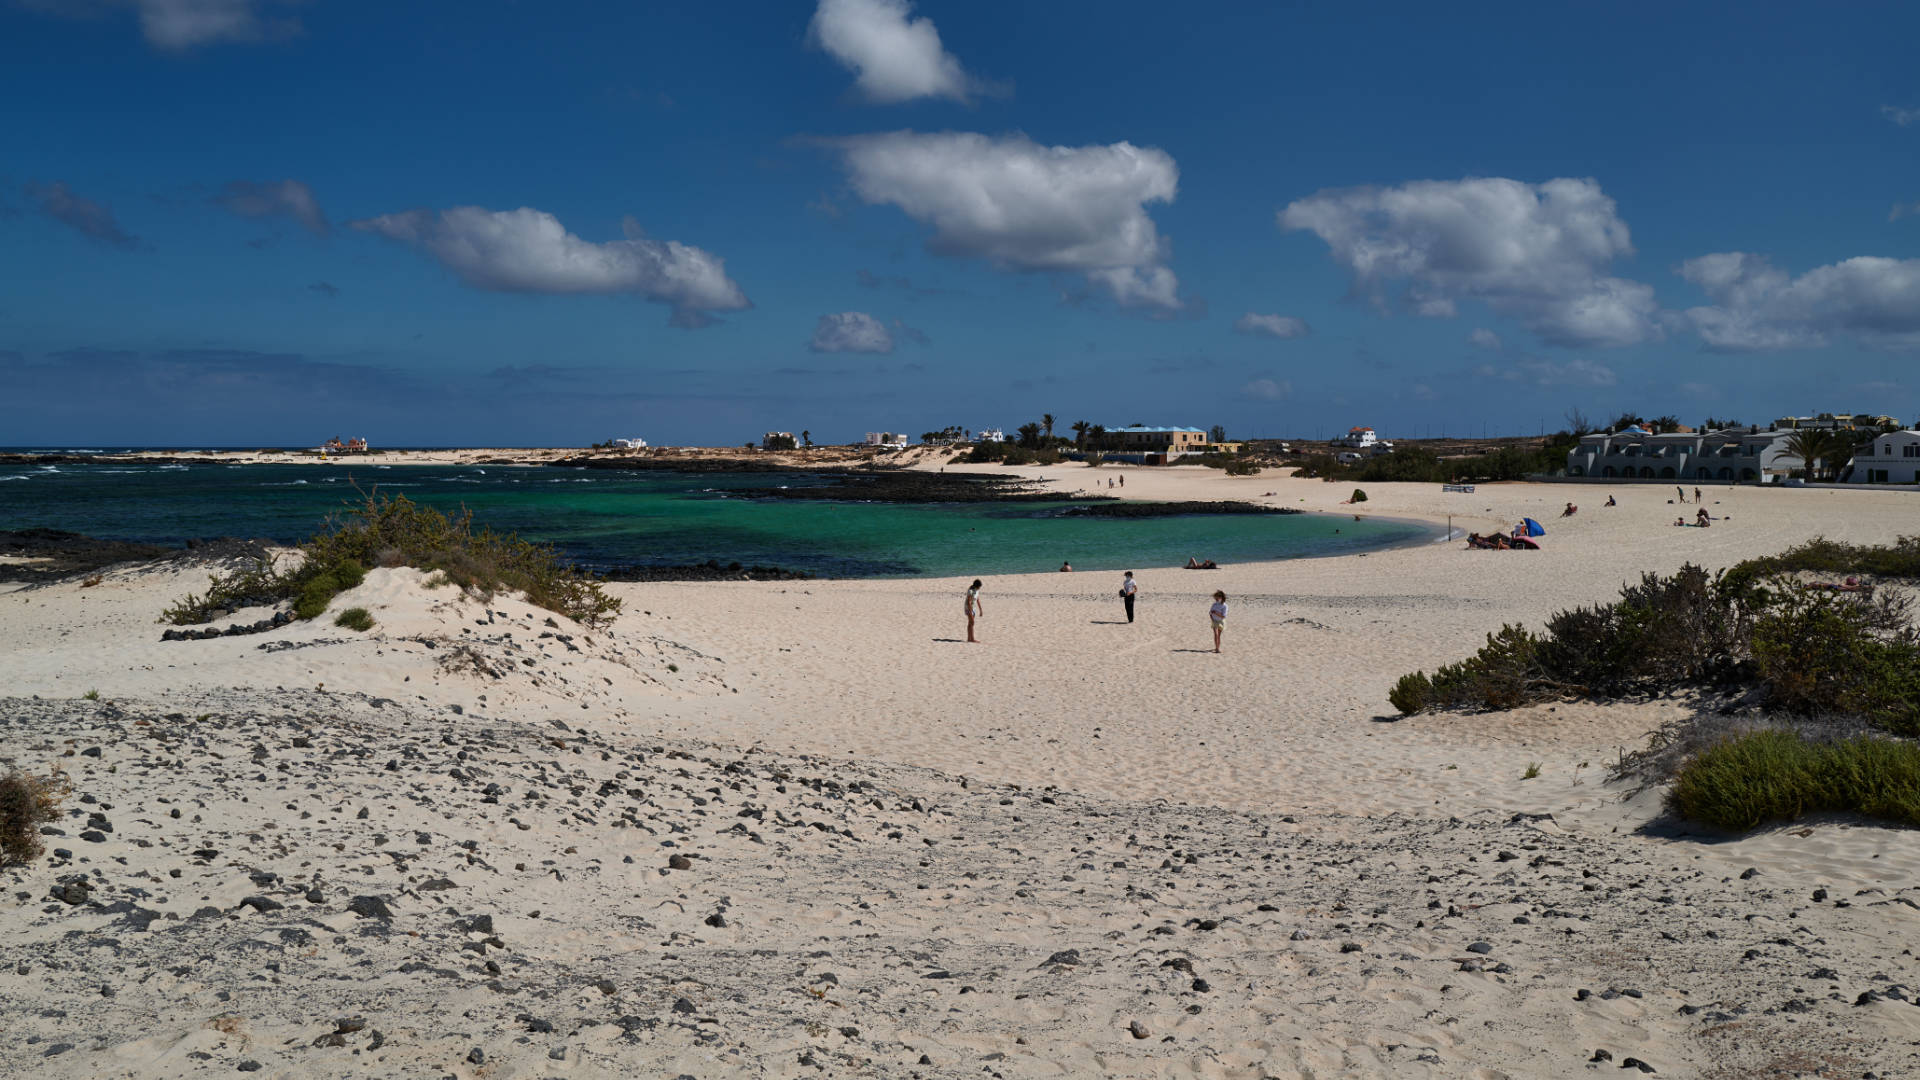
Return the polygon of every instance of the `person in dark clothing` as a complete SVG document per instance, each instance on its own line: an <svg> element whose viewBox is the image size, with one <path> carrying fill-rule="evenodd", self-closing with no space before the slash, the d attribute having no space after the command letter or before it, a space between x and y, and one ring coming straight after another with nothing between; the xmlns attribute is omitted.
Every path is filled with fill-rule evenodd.
<svg viewBox="0 0 1920 1080"><path fill-rule="evenodd" d="M1134 623L1134 612L1137 587L1132 571L1125 571L1123 582L1118 592L1123 602L1128 624Z"/></svg>

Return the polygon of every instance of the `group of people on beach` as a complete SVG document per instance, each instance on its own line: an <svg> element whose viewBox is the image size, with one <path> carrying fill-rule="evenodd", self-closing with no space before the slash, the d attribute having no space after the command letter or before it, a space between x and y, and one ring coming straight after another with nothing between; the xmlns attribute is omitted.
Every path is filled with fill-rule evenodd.
<svg viewBox="0 0 1920 1080"><path fill-rule="evenodd" d="M984 581L976 578L966 592L964 602L968 643L979 643L976 634L976 619L984 616L984 609L980 596ZM1208 613L1212 631L1214 653L1220 653L1223 630L1229 607L1226 594L1221 590L1215 590L1212 595L1212 602ZM1135 605L1138 594L1138 585L1132 570L1125 571L1118 595L1122 601L1127 624L1135 622ZM1070 570L1069 566L1063 565L1062 570Z"/></svg>

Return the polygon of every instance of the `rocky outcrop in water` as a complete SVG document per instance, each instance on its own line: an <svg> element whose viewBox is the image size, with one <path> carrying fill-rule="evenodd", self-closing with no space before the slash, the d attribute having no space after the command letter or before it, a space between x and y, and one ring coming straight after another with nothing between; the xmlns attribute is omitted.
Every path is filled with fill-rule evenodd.
<svg viewBox="0 0 1920 1080"><path fill-rule="evenodd" d="M630 566L618 567L602 572L599 576L608 581L634 582L747 580L756 581L805 580L814 576L806 572L779 567L758 565L744 566L736 561L724 565L714 558L700 564L668 566Z"/></svg>
<svg viewBox="0 0 1920 1080"><path fill-rule="evenodd" d="M898 472L811 474L834 477L830 482L779 487L724 489L728 494L765 498L807 500L918 503L1037 502L1068 502L1064 494L1043 489L1021 478L902 471ZM1110 500L1109 496L1075 496L1071 501Z"/></svg>
<svg viewBox="0 0 1920 1080"><path fill-rule="evenodd" d="M1067 516L1085 516L1123 518L1142 518L1195 515L1292 515L1306 512L1293 507L1273 507L1239 501L1208 501L1171 503L1117 502L1067 508L1063 513Z"/></svg>

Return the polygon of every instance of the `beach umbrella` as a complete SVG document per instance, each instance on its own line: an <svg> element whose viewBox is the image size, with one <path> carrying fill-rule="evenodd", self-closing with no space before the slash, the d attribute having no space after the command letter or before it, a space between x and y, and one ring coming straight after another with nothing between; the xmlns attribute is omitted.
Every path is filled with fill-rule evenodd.
<svg viewBox="0 0 1920 1080"><path fill-rule="evenodd" d="M1526 527L1527 535L1537 537L1545 534L1544 528L1535 520L1531 518L1524 518L1523 521Z"/></svg>

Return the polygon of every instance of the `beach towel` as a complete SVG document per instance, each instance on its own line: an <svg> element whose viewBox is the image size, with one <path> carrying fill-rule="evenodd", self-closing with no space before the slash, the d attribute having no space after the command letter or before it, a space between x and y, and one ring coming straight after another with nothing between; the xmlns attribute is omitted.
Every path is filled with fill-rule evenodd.
<svg viewBox="0 0 1920 1080"><path fill-rule="evenodd" d="M1524 518L1523 521L1526 527L1526 532L1528 536L1540 536L1545 535L1546 530L1536 521L1531 518Z"/></svg>

